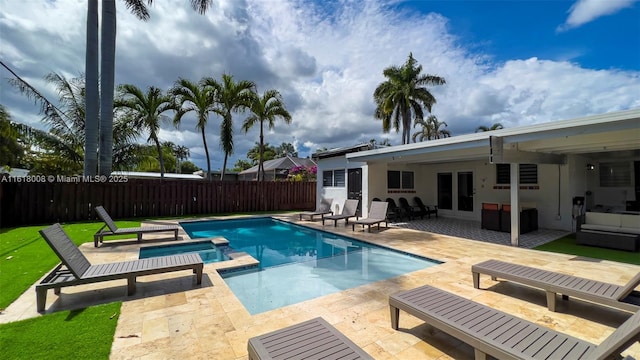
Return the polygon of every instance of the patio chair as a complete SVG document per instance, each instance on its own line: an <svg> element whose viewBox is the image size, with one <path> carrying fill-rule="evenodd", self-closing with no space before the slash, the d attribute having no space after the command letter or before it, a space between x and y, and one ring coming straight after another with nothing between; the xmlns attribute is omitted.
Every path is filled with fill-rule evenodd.
<svg viewBox="0 0 640 360"><path fill-rule="evenodd" d="M400 204L400 206L403 210L404 213L408 215L409 219L409 220L413 220L414 217L419 217L423 218L426 213L422 213L420 209L418 207L414 207L410 205L406 198L402 197L401 196L398 200Z"/></svg>
<svg viewBox="0 0 640 360"><path fill-rule="evenodd" d="M548 308L551 312L556 310L556 294L562 294L563 299L567 299L572 296L581 299L627 311L634 312L640 310L640 291L633 291L640 283L640 272L629 281L626 285L622 286L539 269L495 260L489 260L472 266L472 271L474 287L479 289L480 274L490 275L493 280L500 278L545 290Z"/></svg>
<svg viewBox="0 0 640 360"><path fill-rule="evenodd" d="M501 218L501 213L499 207L500 205L496 203L482 203L481 218L481 229L493 230L496 231L501 231L501 224L500 226Z"/></svg>
<svg viewBox="0 0 640 360"><path fill-rule="evenodd" d="M377 225L379 231L380 227L380 223L384 222L386 227L388 227L387 212L388 202L380 202L372 201L369 211L368 218L359 219L352 223L352 231L355 231L355 224L361 224L364 229L365 224L368 226L368 230L370 233L371 225Z"/></svg>
<svg viewBox="0 0 640 360"><path fill-rule="evenodd" d="M385 202L389 203L388 204L387 211L387 218L389 219L393 219L393 221L402 221L402 219L406 216L405 212L402 208L397 206L395 200L392 198L386 198Z"/></svg>
<svg viewBox="0 0 640 360"><path fill-rule="evenodd" d="M343 205L341 214L335 215L323 216L322 223L324 227L325 220L334 220L334 227L337 226L337 220L345 220L345 227L349 222L349 218L354 217L358 218L357 213L358 205L360 200L354 199L347 199Z"/></svg>
<svg viewBox="0 0 640 360"><path fill-rule="evenodd" d="M333 214L331 207L333 200L332 198L325 198L327 199L322 199L320 204L319 206L315 211L303 212L299 214L299 220L302 220L303 216L308 216L311 222L312 221L313 221L314 216L321 216L323 219L326 214Z"/></svg>
<svg viewBox="0 0 640 360"><path fill-rule="evenodd" d="M438 215L438 206L436 205L431 205L427 206L422 202L421 198L416 196L413 199L416 204L421 210L421 211L425 212L428 217L429 218L430 218L432 214L436 216L437 219Z"/></svg>
<svg viewBox="0 0 640 360"><path fill-rule="evenodd" d="M105 224L94 235L94 246L98 247L98 242L102 243L105 236L121 235L126 234L136 234L138 243L142 240L142 233L168 232L170 231L174 232L174 240L178 240L178 233L179 227L176 225L168 225L150 226L131 228L118 228L113 220L107 212L102 206L98 206L94 208L98 215ZM105 229L106 226L109 229Z"/></svg>
<svg viewBox="0 0 640 360"><path fill-rule="evenodd" d="M248 339L248 354L249 360L268 359L343 359L373 359L373 358L322 318L320 317Z"/></svg>
<svg viewBox="0 0 640 360"><path fill-rule="evenodd" d="M93 283L119 279L127 279L127 294L132 295L136 289L136 278L140 276L186 270L192 270L196 275L196 282L199 286L202 282L203 268L203 262L198 253L193 253L104 264L91 264L64 231L58 222L40 231L41 235L60 259L61 263L36 286L37 304L37 312L44 311L46 300L47 290L53 288L55 294L59 294L62 287Z"/></svg>
<svg viewBox="0 0 640 360"><path fill-rule="evenodd" d="M613 358L640 339L640 311L636 313L613 332L599 345L594 344L525 320L428 285L389 296L392 329L398 330L400 309L426 322L430 325L474 347L475 360L486 359L488 355L501 359L583 359L596 360Z"/></svg>

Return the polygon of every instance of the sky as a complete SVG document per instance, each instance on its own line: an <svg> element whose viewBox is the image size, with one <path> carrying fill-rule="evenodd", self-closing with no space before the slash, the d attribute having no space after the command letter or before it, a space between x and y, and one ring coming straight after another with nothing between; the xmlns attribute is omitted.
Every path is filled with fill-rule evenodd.
<svg viewBox="0 0 640 360"><path fill-rule="evenodd" d="M384 80L382 73L386 67L403 64L411 52L425 73L444 77L447 84L428 88L438 101L431 110L454 136L474 132L478 126L499 123L509 128L640 107L640 2L636 0L473 0L429 1L378 0L215 0L206 15L198 15L185 0L156 0L149 8L151 19L144 23L128 12L123 1L117 1L116 84L132 84L144 89L152 85L167 91L179 77L197 81L206 76L218 78L224 73L255 82L259 93L272 88L280 92L293 119L290 125L278 120L273 130L265 133L265 142L275 146L290 141L303 158L321 149L348 146L388 138L393 145L401 144L401 133L383 133L381 121L374 118L373 90ZM72 79L84 71L87 0L0 0L0 60L53 101L58 96L42 79L53 71ZM44 129L38 107L6 82L10 72L0 70L0 101L16 121ZM196 165L207 168L200 132L195 131L195 118L187 115L178 129L168 122L161 129L159 139L187 146ZM245 134L239 127L248 114L234 114L234 152L227 163L230 169L237 159L243 159L258 140L258 127ZM219 144L220 119L211 115L206 131L213 171L221 168L224 156ZM148 137L141 133L141 143Z"/></svg>

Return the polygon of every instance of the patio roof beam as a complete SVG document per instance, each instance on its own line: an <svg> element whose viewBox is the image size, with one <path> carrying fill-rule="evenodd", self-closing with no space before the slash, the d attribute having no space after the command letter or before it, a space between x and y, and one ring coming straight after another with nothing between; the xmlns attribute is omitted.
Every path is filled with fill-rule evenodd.
<svg viewBox="0 0 640 360"><path fill-rule="evenodd" d="M494 136L490 136L490 140L489 159L490 163L517 163L540 164L566 164L566 156L564 155L540 152L522 151L518 149L518 143L505 144L503 137Z"/></svg>

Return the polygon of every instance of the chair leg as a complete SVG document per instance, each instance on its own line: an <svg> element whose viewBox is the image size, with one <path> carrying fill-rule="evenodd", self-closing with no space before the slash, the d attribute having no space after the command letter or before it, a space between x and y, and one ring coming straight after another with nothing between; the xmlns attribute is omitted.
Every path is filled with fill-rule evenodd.
<svg viewBox="0 0 640 360"><path fill-rule="evenodd" d="M127 280L127 295L130 296L134 294L136 290L136 277L128 277Z"/></svg>
<svg viewBox="0 0 640 360"><path fill-rule="evenodd" d="M548 308L550 311L555 312L556 310L556 293L551 291L546 291L547 304Z"/></svg>
<svg viewBox="0 0 640 360"><path fill-rule="evenodd" d="M480 288L479 283L480 285L480 274L476 272L474 272L472 273L473 279L473 284L474 288L478 289Z"/></svg>
<svg viewBox="0 0 640 360"><path fill-rule="evenodd" d="M479 350L474 348L474 356L475 360L486 360L487 358L487 354Z"/></svg>
<svg viewBox="0 0 640 360"><path fill-rule="evenodd" d="M196 284L201 286L203 274L203 266L196 266L198 267L194 268L194 272L196 275Z"/></svg>
<svg viewBox="0 0 640 360"><path fill-rule="evenodd" d="M43 312L45 309L46 299L47 293L47 289L45 288L36 287L37 305L37 312Z"/></svg>
<svg viewBox="0 0 640 360"><path fill-rule="evenodd" d="M398 330L399 326L399 308L396 308L392 306L390 306L391 322L391 326L394 330Z"/></svg>

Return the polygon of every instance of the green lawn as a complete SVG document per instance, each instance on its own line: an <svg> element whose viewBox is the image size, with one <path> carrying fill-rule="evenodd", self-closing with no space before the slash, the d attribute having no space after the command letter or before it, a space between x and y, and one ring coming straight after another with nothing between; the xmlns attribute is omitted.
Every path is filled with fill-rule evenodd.
<svg viewBox="0 0 640 360"><path fill-rule="evenodd" d="M640 265L640 252L633 252L595 247L575 244L575 235L571 235L539 246L534 249L538 250L575 255L580 256L598 259L608 260L625 263Z"/></svg>
<svg viewBox="0 0 640 360"><path fill-rule="evenodd" d="M70 311L62 311L35 318L0 325L0 348L2 352L0 359L108 359L120 311L121 301L108 304Z"/></svg>
<svg viewBox="0 0 640 360"><path fill-rule="evenodd" d="M46 226L30 226L17 228L4 229L0 231L0 290L0 309L5 308L47 272L51 270L60 260L37 232ZM80 223L63 225L64 230L68 233L70 237L77 245L87 242L93 242L93 235L104 224L100 222L86 222ZM120 227L135 227L140 226L140 221L117 221L116 224ZM132 237L128 235L123 238Z"/></svg>

